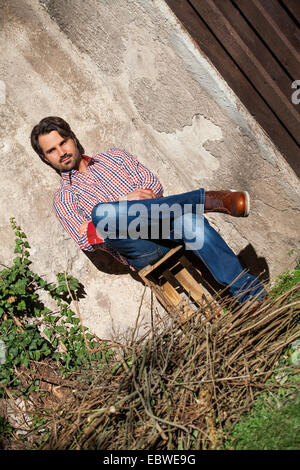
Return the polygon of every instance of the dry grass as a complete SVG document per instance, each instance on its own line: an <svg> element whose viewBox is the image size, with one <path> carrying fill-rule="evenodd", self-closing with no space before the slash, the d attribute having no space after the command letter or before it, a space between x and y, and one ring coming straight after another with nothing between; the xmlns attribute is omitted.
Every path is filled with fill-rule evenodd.
<svg viewBox="0 0 300 470"><path fill-rule="evenodd" d="M47 425L30 433L32 443L47 433L47 438L40 448L45 449L105 449L109 450L126 449L220 449L223 427L238 420L242 413L249 409L257 393L273 386L266 382L282 352L289 343L300 337L299 324L300 298L294 295L300 291L300 283L275 299L266 299L259 309L250 315L245 307L227 306L227 311L222 315L208 320L207 306L199 309L185 322L178 326L178 317L152 327L143 339L122 348L123 354L122 365L113 375L111 363L103 367L100 374L95 372L92 385L80 385L80 379L59 384L60 399L50 405L51 393L48 397L47 407L51 408ZM40 404L35 403L35 414L45 416Z"/></svg>
<svg viewBox="0 0 300 470"><path fill-rule="evenodd" d="M168 323L157 333L154 327L144 341L133 343L130 348L123 347L124 357L132 357L130 367L123 361L124 367L120 369L117 375L112 376L110 366L102 375L89 391L78 391L73 403L65 408L60 408L60 418L55 417L53 425L55 429L44 448L57 449L75 448L80 449L138 449L217 448L221 437L223 425L233 422L252 404L255 392L265 389L265 382L283 349L300 335L296 318L300 310L300 300L291 301L292 293L299 289L299 285L274 300L268 300L250 317L245 307L229 308L227 313L208 322L201 308L178 329L175 317L173 324Z"/></svg>

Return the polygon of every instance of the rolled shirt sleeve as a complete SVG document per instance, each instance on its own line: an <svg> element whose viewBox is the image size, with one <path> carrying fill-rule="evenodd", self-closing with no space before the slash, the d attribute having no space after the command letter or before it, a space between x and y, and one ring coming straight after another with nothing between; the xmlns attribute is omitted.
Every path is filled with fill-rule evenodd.
<svg viewBox="0 0 300 470"><path fill-rule="evenodd" d="M87 251L93 251L94 247L88 241L87 234L80 235L79 229L82 224L87 221L86 217L82 214L75 197L72 192L67 190L62 193L56 194L53 201L53 207L56 215L60 223L82 250Z"/></svg>

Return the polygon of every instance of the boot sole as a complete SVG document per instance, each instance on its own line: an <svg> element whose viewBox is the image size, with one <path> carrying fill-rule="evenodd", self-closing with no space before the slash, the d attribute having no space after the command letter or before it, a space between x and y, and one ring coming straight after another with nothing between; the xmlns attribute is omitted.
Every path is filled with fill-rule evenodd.
<svg viewBox="0 0 300 470"><path fill-rule="evenodd" d="M243 217L247 217L249 215L250 211L250 196L248 192L246 191L239 191L232 189L229 191L236 192L242 192L244 194L245 198L245 211L243 215Z"/></svg>
<svg viewBox="0 0 300 470"><path fill-rule="evenodd" d="M244 217L247 217L249 215L250 211L250 196L248 192L246 191L242 192L244 193L246 201L245 208L245 213Z"/></svg>

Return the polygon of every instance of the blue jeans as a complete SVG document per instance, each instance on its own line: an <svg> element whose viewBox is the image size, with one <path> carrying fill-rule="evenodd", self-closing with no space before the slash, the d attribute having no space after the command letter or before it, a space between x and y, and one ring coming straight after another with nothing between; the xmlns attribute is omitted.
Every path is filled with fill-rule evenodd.
<svg viewBox="0 0 300 470"><path fill-rule="evenodd" d="M186 250L191 250L199 257L219 283L226 286L238 302L242 303L254 296L258 298L265 296L264 288L257 279L249 273L245 273L237 257L223 239L209 223L203 215L204 211L205 189L201 189L186 193L160 198L137 201L124 201L108 203L99 203L92 209L92 221L97 230L109 245L125 257L136 269L140 269L159 260L173 247L178 244L184 245ZM137 216L136 207L139 212Z"/></svg>

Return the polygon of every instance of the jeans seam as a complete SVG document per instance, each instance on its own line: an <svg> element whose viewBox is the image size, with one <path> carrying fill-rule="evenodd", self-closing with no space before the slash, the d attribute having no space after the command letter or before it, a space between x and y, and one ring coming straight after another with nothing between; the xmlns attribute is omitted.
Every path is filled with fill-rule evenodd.
<svg viewBox="0 0 300 470"><path fill-rule="evenodd" d="M135 255L135 258L141 258L149 256L153 256L153 255L158 253L161 254L161 253L157 247L155 250L149 253L144 253L140 255Z"/></svg>

